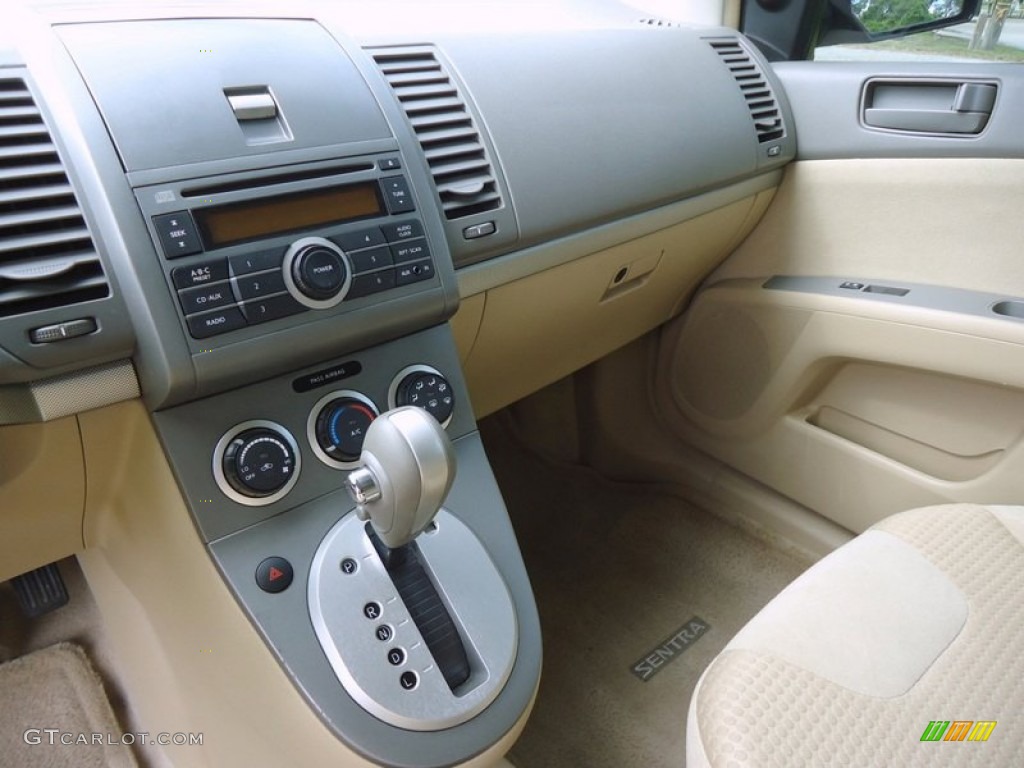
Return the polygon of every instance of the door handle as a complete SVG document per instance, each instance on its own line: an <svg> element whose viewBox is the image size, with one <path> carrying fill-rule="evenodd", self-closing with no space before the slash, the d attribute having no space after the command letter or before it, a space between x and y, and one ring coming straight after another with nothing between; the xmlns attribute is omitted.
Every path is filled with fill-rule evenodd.
<svg viewBox="0 0 1024 768"><path fill-rule="evenodd" d="M987 112L957 112L949 110L887 109L869 108L865 110L865 122L868 126L913 132L934 133L978 134L984 127L991 115Z"/></svg>
<svg viewBox="0 0 1024 768"><path fill-rule="evenodd" d="M872 81L865 90L863 120L866 126L917 133L975 135L982 131L990 118L995 102L997 87L991 83L936 81Z"/></svg>

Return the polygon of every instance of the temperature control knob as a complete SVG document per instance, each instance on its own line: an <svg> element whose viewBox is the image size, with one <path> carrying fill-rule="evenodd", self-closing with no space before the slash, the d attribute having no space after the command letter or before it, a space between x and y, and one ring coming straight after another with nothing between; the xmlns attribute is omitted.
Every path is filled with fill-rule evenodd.
<svg viewBox="0 0 1024 768"><path fill-rule="evenodd" d="M221 462L224 478L229 486L244 497L259 498L271 496L283 490L292 480L296 472L296 453L290 439L276 429L264 427L255 427L239 432L225 446Z"/></svg>
<svg viewBox="0 0 1024 768"><path fill-rule="evenodd" d="M319 447L328 458L343 464L352 463L359 459L365 437L370 424L378 415L372 404L365 400L352 396L340 396L326 402L321 408L317 416L315 426L315 438Z"/></svg>
<svg viewBox="0 0 1024 768"><path fill-rule="evenodd" d="M284 257L283 274L286 286L291 294L301 303L312 308L323 309L334 306L343 300L351 284L352 272L347 256L338 246L326 239L317 237L306 237L297 241L290 246Z"/></svg>
<svg viewBox="0 0 1024 768"><path fill-rule="evenodd" d="M397 385L394 390L394 407L409 406L417 406L427 411L443 426L447 426L451 419L454 409L454 397L451 385L443 375L435 369L424 366L415 366L400 373L397 379Z"/></svg>

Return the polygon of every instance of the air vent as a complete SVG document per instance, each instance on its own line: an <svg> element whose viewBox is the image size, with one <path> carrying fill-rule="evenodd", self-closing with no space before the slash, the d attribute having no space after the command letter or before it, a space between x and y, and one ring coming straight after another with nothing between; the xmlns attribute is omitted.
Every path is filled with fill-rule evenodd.
<svg viewBox="0 0 1024 768"><path fill-rule="evenodd" d="M760 67L743 45L735 38L709 40L711 46L724 62L739 85L753 120L759 143L763 143L782 138L786 134L779 105Z"/></svg>
<svg viewBox="0 0 1024 768"><path fill-rule="evenodd" d="M107 297L109 289L100 261L70 183L42 117L23 79L0 78L0 318Z"/></svg>
<svg viewBox="0 0 1024 768"><path fill-rule="evenodd" d="M429 166L447 219L452 220L500 208L502 203L497 181L480 135L457 87L432 50L428 48L383 50L371 53L396 95L418 139Z"/></svg>

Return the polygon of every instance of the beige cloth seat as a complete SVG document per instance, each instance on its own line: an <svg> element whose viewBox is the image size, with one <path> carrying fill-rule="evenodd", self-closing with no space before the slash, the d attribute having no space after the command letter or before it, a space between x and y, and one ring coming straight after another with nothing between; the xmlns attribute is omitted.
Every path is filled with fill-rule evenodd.
<svg viewBox="0 0 1024 768"><path fill-rule="evenodd" d="M890 517L817 563L782 592L743 628L709 666L693 691L687 725L687 768L774 766L917 766L976 765L988 768L1024 766L1024 508L959 504L918 509ZM975 726L957 726L957 722L996 722L986 741L966 740ZM939 742L921 741L932 720L950 724ZM944 740L950 734L966 738Z"/></svg>

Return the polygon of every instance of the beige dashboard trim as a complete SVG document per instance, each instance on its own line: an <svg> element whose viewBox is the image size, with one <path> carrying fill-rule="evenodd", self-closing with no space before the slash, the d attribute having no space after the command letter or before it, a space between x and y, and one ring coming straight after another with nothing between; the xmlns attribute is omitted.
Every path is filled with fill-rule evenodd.
<svg viewBox="0 0 1024 768"><path fill-rule="evenodd" d="M79 415L88 481L85 529L86 551L78 557L93 591L142 726L151 732L203 732L204 746L166 746L164 754L177 768L220 768L295 765L332 765L341 768L373 766L335 738L296 690L232 597L199 539L142 402L134 401ZM525 723L526 714L498 744L465 765L477 768L493 765L507 752Z"/></svg>
<svg viewBox="0 0 1024 768"><path fill-rule="evenodd" d="M701 280L720 263L737 240L754 226L757 212L764 209L757 201L767 193L744 199L629 242L597 252L488 291L482 317L470 353L461 347L465 374L477 418L487 415L585 366L672 318ZM457 340L462 346L470 336L470 321L457 319L453 326L459 330Z"/></svg>
<svg viewBox="0 0 1024 768"><path fill-rule="evenodd" d="M775 170L729 186L638 214L548 243L528 248L478 264L458 269L457 273L460 295L465 298L567 263L596 252L607 249L711 212L778 186L782 179L783 170Z"/></svg>
<svg viewBox="0 0 1024 768"><path fill-rule="evenodd" d="M47 423L0 427L0 540L3 544L3 557L0 561L0 580L4 580L76 553L82 549L82 519L85 494L85 477L78 424L72 416Z"/></svg>
<svg viewBox="0 0 1024 768"><path fill-rule="evenodd" d="M900 159L803 160L788 165L776 196L760 224L708 280L709 285L730 278L767 278L773 275L818 276L862 276L878 281L906 281L1024 297L1024 259L1020 258L1020 230L1016 213L1024 203L1024 159Z"/></svg>

